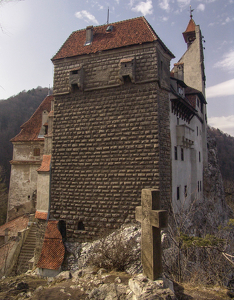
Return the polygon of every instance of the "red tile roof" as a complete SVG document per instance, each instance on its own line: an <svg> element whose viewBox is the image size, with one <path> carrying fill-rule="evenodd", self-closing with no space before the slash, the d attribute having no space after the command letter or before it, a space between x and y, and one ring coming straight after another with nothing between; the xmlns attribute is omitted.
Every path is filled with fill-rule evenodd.
<svg viewBox="0 0 234 300"><path fill-rule="evenodd" d="M20 231L27 228L28 222L29 221L29 217L24 215L10 221L1 226L0 227L0 235L5 235L5 229L7 229L8 227L9 231L8 236L16 236L18 233Z"/></svg>
<svg viewBox="0 0 234 300"><path fill-rule="evenodd" d="M51 155L43 155L43 158L42 163L39 169L36 170L39 172L49 172L50 170Z"/></svg>
<svg viewBox="0 0 234 300"><path fill-rule="evenodd" d="M47 217L48 213L44 212L42 212L36 211L35 216L35 218L43 220L47 220Z"/></svg>
<svg viewBox="0 0 234 300"><path fill-rule="evenodd" d="M38 137L42 124L42 112L45 110L50 111L51 107L51 101L53 100L53 96L52 95L46 97L28 121L24 123L21 127L21 129L20 133L10 140L13 142L24 141L39 141L44 139Z"/></svg>
<svg viewBox="0 0 234 300"><path fill-rule="evenodd" d="M184 33L191 32L195 31L195 27L196 25L193 19L191 18L186 29Z"/></svg>
<svg viewBox="0 0 234 300"><path fill-rule="evenodd" d="M101 26L93 27L93 39L91 45L85 45L86 39L86 31L85 29L73 32L62 46L55 56L54 56L51 61L63 58L93 53L100 51L108 50L127 46L141 44L155 41L159 41L167 53L174 57L174 56L156 34L150 25L143 16L138 18L132 19L110 24ZM113 31L109 32L106 32L106 28L111 25L113 26Z"/></svg>
<svg viewBox="0 0 234 300"><path fill-rule="evenodd" d="M62 240L62 237L58 229L57 224L58 226L58 221L48 221L47 227L40 257L38 262L37 265L38 268L42 268L56 270L60 267L62 263L64 258L65 250Z"/></svg>

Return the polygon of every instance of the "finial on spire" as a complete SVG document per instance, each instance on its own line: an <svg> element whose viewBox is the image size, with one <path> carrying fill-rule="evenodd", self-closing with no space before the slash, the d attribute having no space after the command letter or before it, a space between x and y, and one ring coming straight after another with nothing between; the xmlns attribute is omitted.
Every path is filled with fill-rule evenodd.
<svg viewBox="0 0 234 300"><path fill-rule="evenodd" d="M193 16L192 13L194 10L195 9L191 9L191 4L190 7L190 18L192 19Z"/></svg>
<svg viewBox="0 0 234 300"><path fill-rule="evenodd" d="M108 6L107 19L107 24L109 24L109 8Z"/></svg>

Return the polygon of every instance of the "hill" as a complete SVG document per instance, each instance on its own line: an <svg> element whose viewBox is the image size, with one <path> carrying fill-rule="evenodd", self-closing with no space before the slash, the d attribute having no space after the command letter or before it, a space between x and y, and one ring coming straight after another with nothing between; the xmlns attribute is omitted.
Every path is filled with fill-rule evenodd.
<svg viewBox="0 0 234 300"><path fill-rule="evenodd" d="M208 127L208 135L216 140L217 151L221 174L222 174L224 190L225 192L225 198L227 203L232 209L234 212L234 137L231 136L225 133L218 129Z"/></svg>

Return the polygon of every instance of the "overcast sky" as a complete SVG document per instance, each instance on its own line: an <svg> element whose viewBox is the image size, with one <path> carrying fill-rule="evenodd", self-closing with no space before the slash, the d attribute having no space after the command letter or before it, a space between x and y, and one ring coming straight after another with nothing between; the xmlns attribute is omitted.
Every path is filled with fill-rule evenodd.
<svg viewBox="0 0 234 300"><path fill-rule="evenodd" d="M206 94L208 105L208 121L210 125L234 136L234 0L108 0L26 0L16 1L0 0L0 99L6 99L24 90L28 90L40 86L44 87L53 86L53 66L51 59L72 32L84 28L89 25L102 25L106 23L108 5L110 9L110 23L137 17L144 15L157 34L176 57L171 63L171 68L180 58L186 50L186 45L183 39L182 33L187 27L189 20L189 7L192 6L193 12L193 18L196 24L200 26L203 35L206 42L204 43L205 67L207 82Z"/></svg>

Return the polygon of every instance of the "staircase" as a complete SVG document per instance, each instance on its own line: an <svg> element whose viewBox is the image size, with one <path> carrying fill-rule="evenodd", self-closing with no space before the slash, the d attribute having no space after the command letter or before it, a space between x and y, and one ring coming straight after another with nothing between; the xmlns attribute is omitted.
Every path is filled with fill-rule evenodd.
<svg viewBox="0 0 234 300"><path fill-rule="evenodd" d="M14 268L15 273L17 274L26 273L29 268L29 260L31 260L34 256L34 251L36 243L36 234L37 228L35 224L34 223L31 227L26 239L21 249L20 255L19 255L17 264L16 265Z"/></svg>

